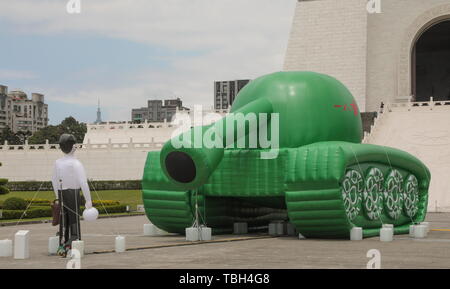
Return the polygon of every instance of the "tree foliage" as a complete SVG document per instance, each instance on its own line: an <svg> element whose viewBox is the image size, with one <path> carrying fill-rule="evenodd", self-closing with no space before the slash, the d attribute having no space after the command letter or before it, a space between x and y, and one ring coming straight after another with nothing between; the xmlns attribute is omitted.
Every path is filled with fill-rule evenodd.
<svg viewBox="0 0 450 289"><path fill-rule="evenodd" d="M21 131L14 133L9 127L5 127L0 133L0 143L2 144L6 141L11 145L21 145L25 143L27 139L29 144L45 144L47 139L52 144L58 143L60 136L65 133L73 134L77 140L77 142L83 142L85 133L87 132L87 127L85 123L80 123L74 118L70 116L65 119L58 125L50 125L36 132L32 136L31 132L25 132Z"/></svg>
<svg viewBox="0 0 450 289"><path fill-rule="evenodd" d="M85 133L87 132L87 128L86 124L78 122L74 117L68 117L62 121L59 125L55 126L51 125L44 128L38 131L32 136L28 140L30 144L44 144L48 139L50 143L58 143L60 136L65 133L72 134L74 135L78 142L83 142Z"/></svg>
<svg viewBox="0 0 450 289"><path fill-rule="evenodd" d="M21 141L20 137L16 134L7 126L0 132L0 143L3 144L4 144L6 140L10 145L18 145L22 144Z"/></svg>

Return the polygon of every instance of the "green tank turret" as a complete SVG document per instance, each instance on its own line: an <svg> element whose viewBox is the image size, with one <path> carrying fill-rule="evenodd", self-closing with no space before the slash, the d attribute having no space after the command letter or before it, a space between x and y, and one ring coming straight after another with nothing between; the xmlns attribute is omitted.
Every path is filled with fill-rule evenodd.
<svg viewBox="0 0 450 289"><path fill-rule="evenodd" d="M427 195L430 179L430 172L423 163L413 156L397 149L361 143L362 129L360 114L354 98L344 85L330 76L311 72L278 72L258 78L243 88L237 97L228 116L209 126L195 127L167 142L160 151L150 152L144 169L143 186L143 196L146 213L152 223L168 232L183 233L185 228L191 226L197 209L202 222L213 228L216 233L232 231L233 222L247 222L250 227L262 227L274 220L289 220L301 234L307 237L335 238L348 237L352 226L362 227L365 237L377 235L383 223L393 224L395 234L407 233L410 224L423 221L426 213ZM198 135L203 140L213 140L215 147L198 142Z"/></svg>

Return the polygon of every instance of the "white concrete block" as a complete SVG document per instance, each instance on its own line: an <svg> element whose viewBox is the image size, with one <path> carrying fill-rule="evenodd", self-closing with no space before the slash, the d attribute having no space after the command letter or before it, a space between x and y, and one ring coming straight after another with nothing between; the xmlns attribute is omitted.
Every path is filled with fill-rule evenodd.
<svg viewBox="0 0 450 289"><path fill-rule="evenodd" d="M276 236L277 234L277 224L272 222L273 223L269 223L268 228L268 234L272 236Z"/></svg>
<svg viewBox="0 0 450 289"><path fill-rule="evenodd" d="M0 257L9 257L13 256L13 244L12 240L7 239L5 240L0 240Z"/></svg>
<svg viewBox="0 0 450 289"><path fill-rule="evenodd" d="M291 223L287 223L286 228L286 232L288 236L295 236L297 235L295 226Z"/></svg>
<svg viewBox="0 0 450 289"><path fill-rule="evenodd" d="M285 222L278 222L276 225L276 233L278 236L282 236L285 235Z"/></svg>
<svg viewBox="0 0 450 289"><path fill-rule="evenodd" d="M57 252L59 245L59 237L57 236L51 236L53 237L49 237L48 244L48 254L51 255L55 255Z"/></svg>
<svg viewBox="0 0 450 289"><path fill-rule="evenodd" d="M126 251L126 240L124 236L117 236L115 239L115 252L120 253L122 253Z"/></svg>
<svg viewBox="0 0 450 289"><path fill-rule="evenodd" d="M414 233L415 229L415 225L410 225L409 228L409 236L413 238L415 236Z"/></svg>
<svg viewBox="0 0 450 289"><path fill-rule="evenodd" d="M424 225L416 225L414 229L414 238L425 238L427 235L427 227Z"/></svg>
<svg viewBox="0 0 450 289"><path fill-rule="evenodd" d="M84 255L84 241L79 240L77 241L72 241L72 250L75 249L79 251L80 253L80 257L81 259Z"/></svg>
<svg viewBox="0 0 450 289"><path fill-rule="evenodd" d="M269 235L276 236L280 236L285 235L285 229L286 225L285 222L279 221L274 221L269 224Z"/></svg>
<svg viewBox="0 0 450 289"><path fill-rule="evenodd" d="M380 233L380 241L385 242L389 242L393 240L393 229L388 227L383 227L385 228L381 228Z"/></svg>
<svg viewBox="0 0 450 289"><path fill-rule="evenodd" d="M212 237L212 229L208 227L204 226L202 226L200 227L201 239L203 241L211 241Z"/></svg>
<svg viewBox="0 0 450 289"><path fill-rule="evenodd" d="M190 227L185 229L186 237L186 241L199 241L200 238L199 233L199 229L194 227Z"/></svg>
<svg viewBox="0 0 450 289"><path fill-rule="evenodd" d="M236 234L247 234L248 232L248 224L244 222L239 222L241 223L234 223L233 228L233 233Z"/></svg>
<svg viewBox="0 0 450 289"><path fill-rule="evenodd" d="M382 228L392 228L393 230L394 226L393 224L392 224L383 224Z"/></svg>
<svg viewBox="0 0 450 289"><path fill-rule="evenodd" d="M15 234L14 247L14 258L17 259L25 259L29 258L29 242L30 234L28 230L20 230Z"/></svg>
<svg viewBox="0 0 450 289"><path fill-rule="evenodd" d="M144 224L143 226L143 230L144 236L157 236L158 234L158 229L155 225L151 224Z"/></svg>
<svg viewBox="0 0 450 289"><path fill-rule="evenodd" d="M420 225L422 225L426 226L427 231L427 235L428 234L430 230L430 226L429 222L421 222Z"/></svg>
<svg viewBox="0 0 450 289"><path fill-rule="evenodd" d="M354 241L358 241L363 240L363 231L361 227L353 227L350 232L350 240Z"/></svg>

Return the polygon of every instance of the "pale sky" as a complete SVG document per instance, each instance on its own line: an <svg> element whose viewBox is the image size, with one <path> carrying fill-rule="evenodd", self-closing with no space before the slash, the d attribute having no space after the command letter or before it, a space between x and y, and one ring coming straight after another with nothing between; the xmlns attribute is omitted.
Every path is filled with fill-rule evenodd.
<svg viewBox="0 0 450 289"><path fill-rule="evenodd" d="M45 94L49 109L50 124L57 124L65 117L71 115L84 122L95 122L97 102L100 98L104 120L130 120L131 108L146 106L147 100L180 97L188 107L199 104L209 107L213 106L213 81L251 78L281 70L285 54L294 13L296 0L81 0L81 14L69 14L66 10L67 0L0 0L0 84L7 85L10 90L20 89L29 94L36 92Z"/></svg>

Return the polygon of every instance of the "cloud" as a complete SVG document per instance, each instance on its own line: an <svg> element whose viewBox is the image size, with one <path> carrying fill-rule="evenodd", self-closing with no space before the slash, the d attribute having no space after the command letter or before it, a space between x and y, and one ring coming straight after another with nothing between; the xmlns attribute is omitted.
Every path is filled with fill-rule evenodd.
<svg viewBox="0 0 450 289"><path fill-rule="evenodd" d="M5 80L9 80L28 79L33 79L37 78L37 75L35 73L28 71L10 70L0 69L0 79Z"/></svg>
<svg viewBox="0 0 450 289"><path fill-rule="evenodd" d="M104 106L114 113L109 113L111 118L129 119L131 106L145 106L147 98L179 96L189 105L197 104L213 105L213 80L220 80L246 78L254 78L260 75L281 70L293 16L296 0L108 0L81 0L82 6L81 14L67 14L65 8L67 1L57 0L30 0L14 1L3 1L0 13L2 19L14 24L14 33L56 35L76 33L123 39L165 49L175 53L167 58L168 67L164 69L150 67L139 71L123 71L124 81L110 85L82 87L76 91L65 91L61 88L42 87L50 99L71 103L95 105L99 96Z"/></svg>

